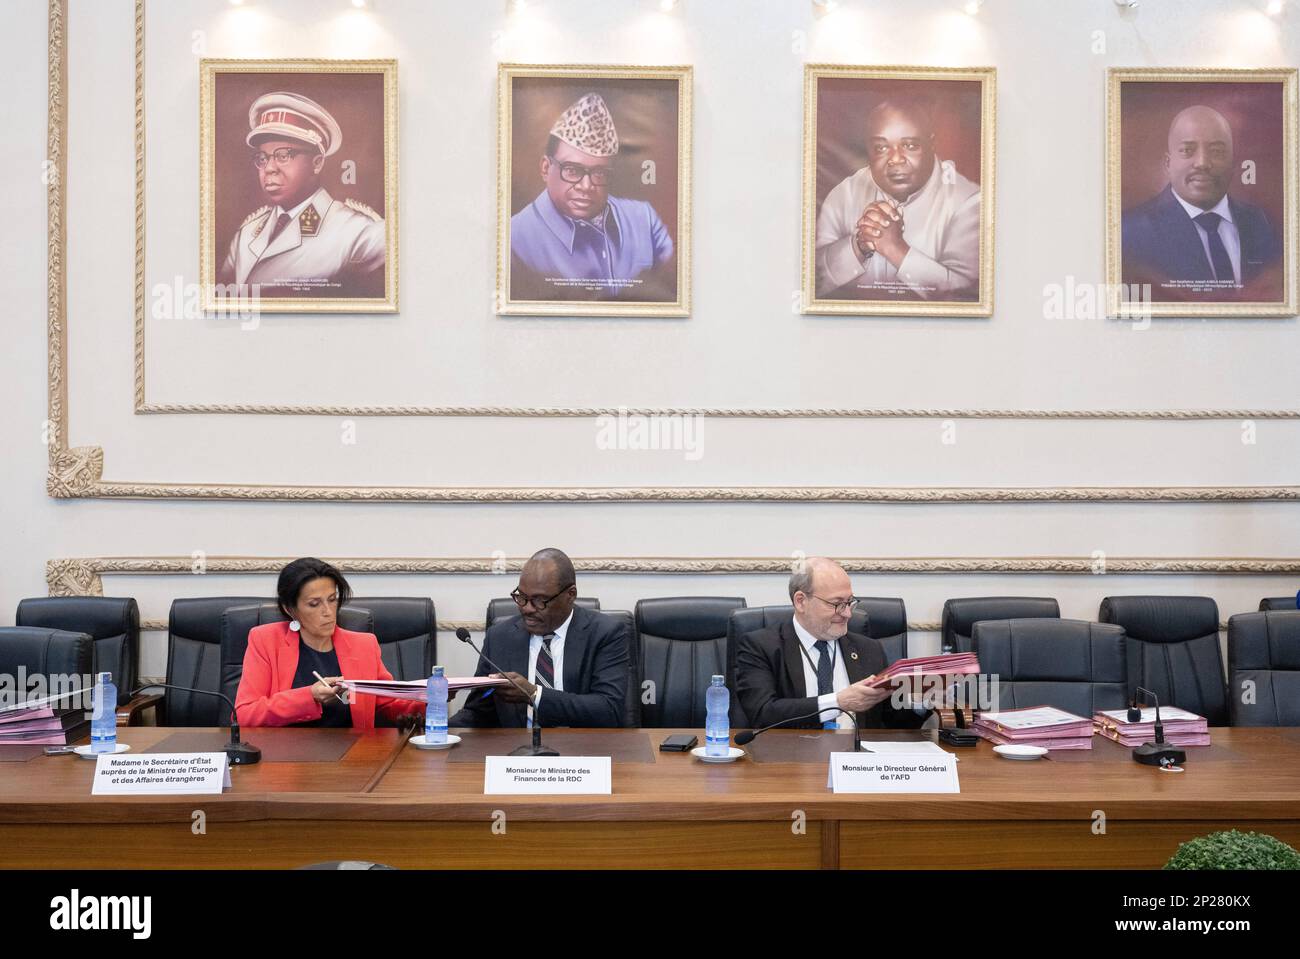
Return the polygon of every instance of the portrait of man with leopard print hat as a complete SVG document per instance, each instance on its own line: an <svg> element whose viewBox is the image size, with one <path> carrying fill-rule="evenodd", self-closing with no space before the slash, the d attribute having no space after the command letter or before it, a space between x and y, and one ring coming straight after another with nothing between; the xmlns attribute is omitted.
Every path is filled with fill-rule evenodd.
<svg viewBox="0 0 1300 959"><path fill-rule="evenodd" d="M614 81L588 76L555 82L514 81L512 128L517 138L511 147L508 276L508 312L528 312L524 300L548 304L598 302L623 305L679 303L678 262L682 253L679 212L682 208L681 172L678 153L680 94L677 81L628 79Z"/></svg>

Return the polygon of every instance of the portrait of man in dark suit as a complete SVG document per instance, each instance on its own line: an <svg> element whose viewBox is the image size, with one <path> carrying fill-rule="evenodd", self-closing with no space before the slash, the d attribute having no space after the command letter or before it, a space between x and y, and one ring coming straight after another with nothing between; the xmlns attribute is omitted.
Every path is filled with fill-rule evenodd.
<svg viewBox="0 0 1300 959"><path fill-rule="evenodd" d="M536 552L523 567L517 588L510 594L521 614L494 624L487 631L476 676L500 675L486 660L496 663L515 684L471 692L464 706L449 720L450 727L522 727L526 726L615 727L622 725L629 677L628 643L625 628L613 619L574 604L577 596L575 568L567 554L550 547Z"/></svg>
<svg viewBox="0 0 1300 959"><path fill-rule="evenodd" d="M1169 126L1169 141L1164 160L1170 184L1141 206L1125 212L1122 235L1125 283L1149 283L1162 290L1233 297L1282 256L1282 245L1275 228L1261 208L1230 196L1228 189L1238 171L1233 156L1232 129L1220 111L1198 104L1180 111Z"/></svg>

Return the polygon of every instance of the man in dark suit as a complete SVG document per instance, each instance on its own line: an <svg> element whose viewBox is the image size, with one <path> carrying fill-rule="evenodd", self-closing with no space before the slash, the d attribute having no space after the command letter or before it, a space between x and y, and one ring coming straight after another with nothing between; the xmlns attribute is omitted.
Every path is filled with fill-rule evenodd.
<svg viewBox="0 0 1300 959"><path fill-rule="evenodd" d="M1183 299L1188 293L1234 295L1280 259L1282 248L1277 235L1263 210L1227 194L1235 170L1231 129L1222 114L1206 106L1191 106L1178 113L1170 127L1164 162L1171 183L1153 198L1124 214L1122 224L1123 283L1149 283L1161 290L1156 299Z"/></svg>
<svg viewBox="0 0 1300 959"><path fill-rule="evenodd" d="M736 685L742 706L756 728L823 710L819 715L788 725L792 728L848 728L850 720L835 707L855 713L859 728L919 728L930 712L892 704L890 688L872 689L865 682L887 666L882 645L873 638L848 632L848 623L855 603L848 574L834 561L818 557L803 561L790 578L789 589L794 608L792 618L739 638L736 655Z"/></svg>
<svg viewBox="0 0 1300 959"><path fill-rule="evenodd" d="M522 615L493 625L486 633L483 652L528 693L509 685L471 692L464 707L449 720L452 727L523 727L535 719L540 726L616 727L622 724L628 683L628 647L624 627L600 613L575 606L576 578L572 561L559 549L543 549L529 558L511 595ZM475 675L499 675L481 658Z"/></svg>

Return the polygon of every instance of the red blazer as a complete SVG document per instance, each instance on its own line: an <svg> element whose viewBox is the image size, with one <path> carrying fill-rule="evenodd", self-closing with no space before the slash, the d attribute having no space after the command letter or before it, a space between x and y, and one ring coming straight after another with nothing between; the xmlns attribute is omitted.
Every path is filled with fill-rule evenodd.
<svg viewBox="0 0 1300 959"><path fill-rule="evenodd" d="M240 726L281 726L320 719L323 707L314 700L309 687L291 688L299 660L299 634L289 630L287 621L261 625L250 630L241 679L236 696L236 713ZM351 679L393 679L382 662L377 639L373 634L349 631L336 626L332 640L343 677ZM386 718L394 721L403 715L423 713L425 702L352 694L350 707L353 729L374 729L376 708Z"/></svg>

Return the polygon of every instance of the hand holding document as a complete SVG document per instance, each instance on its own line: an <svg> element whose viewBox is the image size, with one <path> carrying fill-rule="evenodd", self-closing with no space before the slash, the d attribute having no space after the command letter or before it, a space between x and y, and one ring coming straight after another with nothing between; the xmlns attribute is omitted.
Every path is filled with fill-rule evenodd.
<svg viewBox="0 0 1300 959"><path fill-rule="evenodd" d="M353 694L362 694L414 701L427 701L427 680L353 680L345 679L339 684L345 687ZM459 691L508 685L508 681L503 678L477 677L448 678L449 696Z"/></svg>

